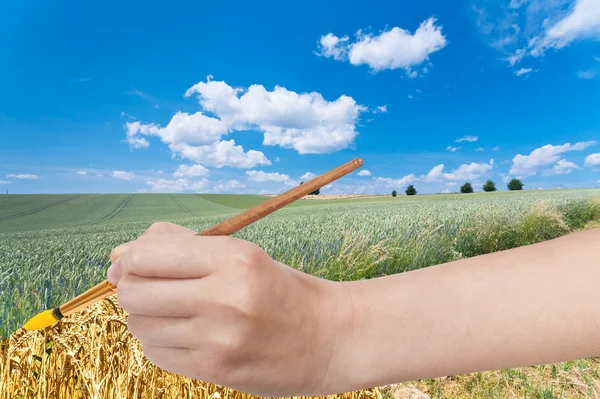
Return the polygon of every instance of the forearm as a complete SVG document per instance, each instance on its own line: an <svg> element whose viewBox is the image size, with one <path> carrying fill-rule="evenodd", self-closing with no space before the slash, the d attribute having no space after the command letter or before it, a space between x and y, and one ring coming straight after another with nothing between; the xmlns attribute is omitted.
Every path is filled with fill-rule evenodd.
<svg viewBox="0 0 600 399"><path fill-rule="evenodd" d="M378 386L410 380L549 363L600 355L600 234L600 228L537 244L467 259L382 278L344 283L355 312L345 339L348 348L340 358L352 389Z"/></svg>

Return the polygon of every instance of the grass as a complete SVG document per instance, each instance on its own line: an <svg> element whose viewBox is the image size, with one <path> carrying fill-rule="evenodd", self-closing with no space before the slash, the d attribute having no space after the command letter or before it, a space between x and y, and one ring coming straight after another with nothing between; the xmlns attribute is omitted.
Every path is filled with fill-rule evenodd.
<svg viewBox="0 0 600 399"><path fill-rule="evenodd" d="M70 299L106 278L110 250L121 243L135 239L154 221L167 220L201 231L267 198L251 196L219 196L135 194L137 195L0 196L0 336L9 337L0 353L0 399L18 397L16 392L4 393L9 385L25 387L18 394L24 397L45 397L43 391L53 384L69 391L69 397L85 397L83 391L95 397L123 397L107 388L112 384L130 395L147 395L171 385L184 392L192 386L201 387L200 397L215 392L228 397L242 394L168 375L148 364L149 369L120 369L107 360L100 360L100 347L129 362L136 361L130 346L136 342L126 331L116 330L118 322L126 317L115 302L105 301L93 311L68 318L59 324L60 330L25 333L19 327L33 315ZM255 242L277 260L308 273L332 280L347 281L388 275L551 239L580 229L600 227L600 190L562 190L547 192L487 193L463 195L440 195L352 200L304 201L277 212L239 232L236 236ZM574 362L480 373L407 383L351 395L401 397L470 398L570 398L599 397L600 367L596 359L581 359ZM54 376L41 377L43 368L65 367L70 366L79 380L53 381ZM57 350L46 356L42 343L62 339L74 348ZM111 372L98 367L113 367ZM144 386L133 389L134 382Z"/></svg>

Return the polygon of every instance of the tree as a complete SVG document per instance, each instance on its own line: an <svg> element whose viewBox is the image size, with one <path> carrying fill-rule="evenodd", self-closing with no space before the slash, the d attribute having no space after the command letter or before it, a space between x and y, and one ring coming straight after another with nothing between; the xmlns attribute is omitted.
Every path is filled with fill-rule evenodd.
<svg viewBox="0 0 600 399"><path fill-rule="evenodd" d="M397 196L397 192L398 191L394 190L392 192L392 197L396 197Z"/></svg>
<svg viewBox="0 0 600 399"><path fill-rule="evenodd" d="M473 193L473 189L471 184L468 182L466 182L460 189L461 193Z"/></svg>
<svg viewBox="0 0 600 399"><path fill-rule="evenodd" d="M513 178L508 184L507 186L509 190L513 191L518 190L522 190L524 185L519 179Z"/></svg>
<svg viewBox="0 0 600 399"><path fill-rule="evenodd" d="M311 195L320 195L320 189L321 188L317 189L314 191L308 194ZM300 185L301 185L305 182L301 181Z"/></svg>
<svg viewBox="0 0 600 399"><path fill-rule="evenodd" d="M491 192L496 191L496 187L494 182L492 180L488 180L483 186L483 190L486 192Z"/></svg>
<svg viewBox="0 0 600 399"><path fill-rule="evenodd" d="M413 195L417 194L417 192L413 185L409 185L406 190L406 195Z"/></svg>

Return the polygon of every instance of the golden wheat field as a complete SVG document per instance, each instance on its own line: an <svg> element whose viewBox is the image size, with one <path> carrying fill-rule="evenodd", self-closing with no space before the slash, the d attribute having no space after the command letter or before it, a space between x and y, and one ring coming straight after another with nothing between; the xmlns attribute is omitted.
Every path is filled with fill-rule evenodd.
<svg viewBox="0 0 600 399"><path fill-rule="evenodd" d="M67 317L49 328L39 331L26 331L21 328L1 343L0 362L0 399L41 398L102 399L109 398L174 398L249 399L253 396L215 385L179 376L158 368L144 357L138 340L131 335L127 328L127 314L118 304L114 295L72 316ZM381 399L380 390L373 389L329 397L333 398L362 399L367 397Z"/></svg>

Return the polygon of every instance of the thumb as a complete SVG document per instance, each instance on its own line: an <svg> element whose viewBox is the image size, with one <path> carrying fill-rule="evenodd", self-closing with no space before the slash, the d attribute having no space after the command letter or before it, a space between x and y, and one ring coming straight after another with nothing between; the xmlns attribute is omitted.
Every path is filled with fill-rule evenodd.
<svg viewBox="0 0 600 399"><path fill-rule="evenodd" d="M110 257L112 263L107 272L107 278L110 283L116 286L118 285L118 283L122 276L122 267L120 263L120 259L125 252L129 249L134 241L132 241L121 245L115 248L111 252Z"/></svg>

